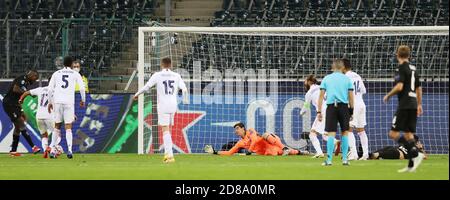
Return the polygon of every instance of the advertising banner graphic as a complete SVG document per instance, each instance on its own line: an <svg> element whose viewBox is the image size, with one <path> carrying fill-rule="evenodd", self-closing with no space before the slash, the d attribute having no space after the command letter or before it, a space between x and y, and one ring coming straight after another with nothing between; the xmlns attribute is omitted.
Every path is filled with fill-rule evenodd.
<svg viewBox="0 0 450 200"><path fill-rule="evenodd" d="M304 117L300 116L300 110L303 106L304 94L299 92L283 92L277 96L277 103L265 98L249 98L245 95L235 99L249 99L238 104L234 103L227 104L225 96L214 96L214 98L221 98L225 99L224 103L218 104L207 101L202 101L203 96L195 95L190 95L190 104L179 104L179 112L174 116L175 124L172 130L172 136L176 152L183 153L201 153L205 144L211 144L218 150L222 145L239 139L234 133L233 125L238 122L242 122L248 127L253 127L260 133L268 132L278 134L284 143L290 147L299 148L306 146L306 141L300 137L309 131L316 112L307 113ZM132 94L88 94L86 108L75 107L77 119L73 125L74 141L74 152L91 153L137 153L137 129L138 125L137 116L138 111L137 101L132 101ZM448 153L448 113L449 107L448 90L437 93L425 93L423 100L424 115L418 118L417 132L429 153ZM367 123L366 131L368 135L370 144L370 150L388 145L396 145L387 136L390 129L397 102L395 97L387 104L382 103L383 93L370 93L364 96L367 109ZM144 115L146 130L145 151L152 152L161 148L162 140L161 130L156 128L156 114L152 111L153 103L149 100L144 107ZM23 110L27 117L27 128L36 145L40 145L40 135L36 123L35 114L37 105L36 98L28 97L23 104ZM11 144L13 127L0 102L0 152L8 152ZM30 147L21 139L20 151L31 151ZM66 144L64 130L61 144L65 150ZM156 140L152 141L151 130L158 131L158 135L153 136ZM76 102L80 101L80 96L76 94ZM193 104L195 98L199 103Z"/></svg>

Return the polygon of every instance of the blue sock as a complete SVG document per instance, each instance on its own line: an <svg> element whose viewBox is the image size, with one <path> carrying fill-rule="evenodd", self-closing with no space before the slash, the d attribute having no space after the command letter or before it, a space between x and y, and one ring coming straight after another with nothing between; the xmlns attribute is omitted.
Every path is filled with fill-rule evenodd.
<svg viewBox="0 0 450 200"><path fill-rule="evenodd" d="M347 161L348 148L349 148L348 136L346 135L344 136L342 136L341 146L342 150L342 155L343 159L342 159L343 161Z"/></svg>
<svg viewBox="0 0 450 200"><path fill-rule="evenodd" d="M327 142L327 160L328 162L332 162L332 157L334 149L334 144L335 136L329 136Z"/></svg>

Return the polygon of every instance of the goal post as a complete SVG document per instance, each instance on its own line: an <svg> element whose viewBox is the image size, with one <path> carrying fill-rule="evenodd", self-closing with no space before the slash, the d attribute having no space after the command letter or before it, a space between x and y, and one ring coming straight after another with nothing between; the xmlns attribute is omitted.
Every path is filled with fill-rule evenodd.
<svg viewBox="0 0 450 200"><path fill-rule="evenodd" d="M138 28L138 87L142 88L152 73L160 70L159 62L164 57L170 57L173 61L175 71L181 74L189 89L190 97L190 104L179 103L179 112L175 116L175 125L172 131L175 153L201 153L204 145L209 144L218 150L228 143L238 140L231 127L238 122L243 122L248 128L255 128L259 133L272 132L278 134L284 143L293 148L309 148L305 135L310 130L311 122L316 114L313 108L306 116L301 117L299 113L304 101L303 78L312 73L320 79L330 72L330 66L333 59L344 57L350 59L354 71L361 75L368 91L364 98L367 108L367 124L366 129L371 150L394 144L387 135L397 103L395 97L387 104L382 103L382 97L393 85L394 75L397 65L395 59L395 50L401 44L409 45L412 50L411 64L416 65L420 74L424 91L424 116L419 118L417 132L429 153L440 154L448 153L448 83L449 49L448 26L335 27L169 27L154 26ZM140 96L138 102L138 153L160 153L162 144L161 131L157 126L156 103L156 92L154 88L148 93Z"/></svg>

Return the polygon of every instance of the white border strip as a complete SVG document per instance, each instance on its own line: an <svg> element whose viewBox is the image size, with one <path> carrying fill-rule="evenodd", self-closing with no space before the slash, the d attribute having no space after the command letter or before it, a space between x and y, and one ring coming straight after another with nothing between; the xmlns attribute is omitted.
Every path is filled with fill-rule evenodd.
<svg viewBox="0 0 450 200"><path fill-rule="evenodd" d="M232 32L236 33L237 32L241 33L250 32L262 32L275 33L298 32L363 32L412 32L416 31L420 32L429 31L446 31L447 36L449 31L449 26L379 26L375 27L373 26L371 27L139 27L139 32L208 32L215 33Z"/></svg>

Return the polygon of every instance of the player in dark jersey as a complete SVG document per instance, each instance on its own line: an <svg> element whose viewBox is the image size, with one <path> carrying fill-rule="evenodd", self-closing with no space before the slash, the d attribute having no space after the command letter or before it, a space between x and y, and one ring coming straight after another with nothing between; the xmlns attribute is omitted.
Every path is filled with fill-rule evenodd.
<svg viewBox="0 0 450 200"><path fill-rule="evenodd" d="M9 117L14 125L13 141L11 147L10 156L20 156L21 154L17 152L19 140L21 134L32 148L33 153L38 153L41 149L33 144L31 137L27 132L25 125L25 117L22 110L19 100L21 95L28 90L28 87L36 81L39 77L38 71L33 70L29 70L26 75L20 76L15 79L12 83L8 91L3 100L3 107L6 113Z"/></svg>
<svg viewBox="0 0 450 200"><path fill-rule="evenodd" d="M369 159L398 159L402 160L407 158L407 151L403 144L407 141L406 140L403 136L399 139L399 143L403 145L395 146L387 146L383 148L377 150L373 152L369 153ZM419 152L423 153L425 155L424 159L426 159L426 155L425 150L423 145L420 141L417 135L414 135L416 143L417 144L415 144Z"/></svg>
<svg viewBox="0 0 450 200"><path fill-rule="evenodd" d="M393 95L397 94L398 98L398 107L393 119L392 126L389 135L390 138L398 142L400 138L400 131L404 132L405 142L404 146L406 150L406 154L409 161L408 166L398 171L399 172L414 172L423 160L424 154L419 152L415 144L416 142L414 136L416 129L417 117L423 113L422 106L422 89L420 85L420 78L415 66L409 63L410 49L408 46L402 45L397 48L397 58L399 65L395 77L395 87L382 99L386 103Z"/></svg>

